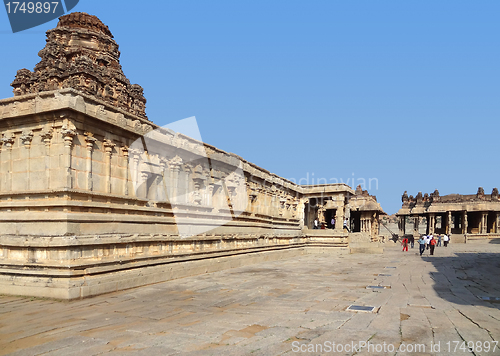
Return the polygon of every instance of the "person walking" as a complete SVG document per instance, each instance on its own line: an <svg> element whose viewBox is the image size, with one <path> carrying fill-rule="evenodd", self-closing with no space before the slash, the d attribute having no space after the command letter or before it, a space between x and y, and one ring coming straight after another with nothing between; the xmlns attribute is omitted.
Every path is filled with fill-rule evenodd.
<svg viewBox="0 0 500 356"><path fill-rule="evenodd" d="M331 228L334 229L335 229L335 218L332 217L331 222Z"/></svg>
<svg viewBox="0 0 500 356"><path fill-rule="evenodd" d="M414 248L415 238L413 235L409 238L409 240L411 248Z"/></svg>
<svg viewBox="0 0 500 356"><path fill-rule="evenodd" d="M319 228L318 223L318 219L317 218L314 220L313 229L318 229Z"/></svg>
<svg viewBox="0 0 500 356"><path fill-rule="evenodd" d="M346 218L343 223L343 228L347 230L347 232L350 232L348 225L348 218Z"/></svg>
<svg viewBox="0 0 500 356"><path fill-rule="evenodd" d="M401 251L405 252L403 251L408 251L408 238L406 237L404 237L401 244L402 244L403 248L403 250Z"/></svg>
<svg viewBox="0 0 500 356"><path fill-rule="evenodd" d="M438 235L438 239L436 247L441 247L442 236L440 235Z"/></svg>
<svg viewBox="0 0 500 356"><path fill-rule="evenodd" d="M448 244L450 239L448 235L445 234L443 238L444 243L444 247L447 247Z"/></svg>
<svg viewBox="0 0 500 356"><path fill-rule="evenodd" d="M437 240L433 238L430 241L430 255L434 255L434 250L437 243Z"/></svg>
<svg viewBox="0 0 500 356"><path fill-rule="evenodd" d="M425 250L425 242L424 235L422 235L418 241L419 245L419 249L420 255L421 257L422 255Z"/></svg>

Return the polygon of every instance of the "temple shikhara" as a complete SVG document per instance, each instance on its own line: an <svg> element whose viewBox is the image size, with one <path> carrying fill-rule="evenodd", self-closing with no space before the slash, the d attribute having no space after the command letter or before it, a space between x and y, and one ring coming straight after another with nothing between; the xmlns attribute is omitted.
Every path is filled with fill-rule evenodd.
<svg viewBox="0 0 500 356"><path fill-rule="evenodd" d="M120 52L110 30L97 17L83 13L74 13L61 17L56 28L48 31L46 45L39 53L41 60L33 70L19 69L12 84L14 96L0 101L0 293L71 299L80 298L196 274L214 271L266 260L288 258L307 253L380 252L378 218L383 212L375 198L359 187L355 190L344 184L301 186L278 176L239 157L182 134L157 126L145 116L146 101L141 85L129 83L119 63ZM491 201L482 199L483 209L469 216L467 228L476 229L479 220L482 233L498 228L487 211ZM319 229L312 228L316 218L319 222ZM453 210L452 217L463 213Z"/></svg>
<svg viewBox="0 0 500 356"><path fill-rule="evenodd" d="M423 232L427 234L446 234L451 235L454 242L463 242L476 239L500 237L500 202L498 189L494 188L490 194L485 194L484 189L479 187L476 194L468 195L453 194L440 196L438 189L430 194L420 192L414 197L405 192L402 196L402 207L397 214L399 218L399 231L400 236L408 234L417 236ZM426 221L422 232L421 222Z"/></svg>

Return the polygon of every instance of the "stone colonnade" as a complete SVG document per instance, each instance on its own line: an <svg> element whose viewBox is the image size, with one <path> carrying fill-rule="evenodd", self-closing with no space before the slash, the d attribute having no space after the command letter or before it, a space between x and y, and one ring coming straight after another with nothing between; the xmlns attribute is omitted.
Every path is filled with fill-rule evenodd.
<svg viewBox="0 0 500 356"><path fill-rule="evenodd" d="M426 233L431 234L437 233L442 234L500 234L500 212L470 211L447 211L440 213L428 213L416 215L399 215L399 232L400 236L407 234L406 224L407 218L413 219L414 228L412 233L418 234L421 219L425 217L427 221ZM441 219L441 226L437 229L436 222L439 216Z"/></svg>

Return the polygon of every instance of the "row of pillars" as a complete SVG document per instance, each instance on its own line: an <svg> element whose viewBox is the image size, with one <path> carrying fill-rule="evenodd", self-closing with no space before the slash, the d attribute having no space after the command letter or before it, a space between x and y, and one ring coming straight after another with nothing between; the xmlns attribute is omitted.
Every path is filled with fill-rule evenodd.
<svg viewBox="0 0 500 356"><path fill-rule="evenodd" d="M427 216L427 221L426 234L434 234L436 230L436 213L429 213ZM487 234L488 232L488 212L482 212L477 234ZM461 234L467 234L469 225L468 216L467 211L462 211L460 215L461 221ZM448 235L452 233L452 226L453 220L451 211L447 211L445 215L441 215L443 219L446 219L445 232ZM493 225L493 229L489 233L500 233L500 214L498 211L495 215L495 220ZM399 229L400 237L406 234L406 216L400 216ZM418 235L421 216L414 216L414 226L413 233ZM455 226L458 224L455 220Z"/></svg>

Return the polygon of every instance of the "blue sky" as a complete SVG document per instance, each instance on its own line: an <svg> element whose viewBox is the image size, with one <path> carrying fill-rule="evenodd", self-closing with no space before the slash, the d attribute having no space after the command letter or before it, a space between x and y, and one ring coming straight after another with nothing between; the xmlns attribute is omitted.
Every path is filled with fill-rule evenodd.
<svg viewBox="0 0 500 356"><path fill-rule="evenodd" d="M346 1L257 1L169 1L81 0L74 10L97 15L110 29L121 49L121 63L128 78L144 87L148 118L160 126L195 115L204 141L240 156L283 177L303 182L321 178L356 185L364 182L389 214L401 208L401 193L431 192L438 188L442 195L453 193L472 194L482 185L487 193L499 186L500 42L500 1ZM39 59L36 53L45 46L45 31L56 26L58 20L12 35L5 11L0 11L0 37L3 49L0 70L0 98L12 97L10 84L19 68L33 69Z"/></svg>

